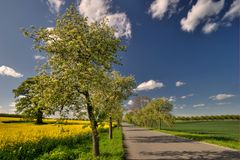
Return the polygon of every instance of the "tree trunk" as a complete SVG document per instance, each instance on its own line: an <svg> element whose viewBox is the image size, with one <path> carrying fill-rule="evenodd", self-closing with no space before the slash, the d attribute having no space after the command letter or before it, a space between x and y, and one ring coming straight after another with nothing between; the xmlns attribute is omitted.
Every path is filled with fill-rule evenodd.
<svg viewBox="0 0 240 160"><path fill-rule="evenodd" d="M92 135L93 149L93 153L94 157L96 157L100 155L99 146L99 140L97 128L97 122L95 118L94 112L93 111L93 107L91 102L89 93L87 92L86 91L85 95L87 102L87 110L91 126L92 131Z"/></svg>
<svg viewBox="0 0 240 160"><path fill-rule="evenodd" d="M112 117L110 115L109 120L109 139L112 139Z"/></svg>
<svg viewBox="0 0 240 160"><path fill-rule="evenodd" d="M37 113L37 117L36 124L43 124L43 113L40 108L39 110L38 108Z"/></svg>
<svg viewBox="0 0 240 160"><path fill-rule="evenodd" d="M121 124L120 123L120 119L118 117L117 122L117 127L120 128Z"/></svg>
<svg viewBox="0 0 240 160"><path fill-rule="evenodd" d="M160 127L159 125L161 131L161 125L162 123L160 118L160 122L159 120L160 123Z"/></svg>

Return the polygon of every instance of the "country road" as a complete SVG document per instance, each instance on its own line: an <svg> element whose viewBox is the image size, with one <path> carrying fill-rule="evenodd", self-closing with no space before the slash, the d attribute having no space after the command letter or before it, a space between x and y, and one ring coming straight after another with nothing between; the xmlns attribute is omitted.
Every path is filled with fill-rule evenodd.
<svg viewBox="0 0 240 160"><path fill-rule="evenodd" d="M124 142L123 140L127 160L142 160L161 159L182 160L180 159L199 160L240 160L240 152L225 148L203 143L198 142L186 139L155 131L148 130L143 128L135 127L132 125L124 123L123 126L123 130Z"/></svg>

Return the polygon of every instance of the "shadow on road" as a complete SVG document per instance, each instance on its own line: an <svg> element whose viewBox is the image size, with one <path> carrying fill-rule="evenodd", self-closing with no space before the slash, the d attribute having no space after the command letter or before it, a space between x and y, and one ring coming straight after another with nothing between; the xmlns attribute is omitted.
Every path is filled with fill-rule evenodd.
<svg viewBox="0 0 240 160"><path fill-rule="evenodd" d="M181 143L183 142L194 143L193 141L186 139L180 138L173 136L166 136L168 135L164 136L163 135L161 136L136 136L133 138L130 137L129 140L131 140L136 143Z"/></svg>
<svg viewBox="0 0 240 160"><path fill-rule="evenodd" d="M184 159L191 160L240 160L240 152L215 146L204 144L188 139L178 137L166 134L159 132L152 132L147 129L143 128L139 128L132 125L124 124L123 127L123 145L125 152L125 159L128 160L141 160L139 159L146 160L156 159L175 160L180 160Z"/></svg>
<svg viewBox="0 0 240 160"><path fill-rule="evenodd" d="M181 151L172 151L154 152L144 152L146 151L140 152L141 155L148 156L158 156L160 160L162 156L165 159L174 159L178 160L182 159L201 160L238 160L239 157L240 159L240 153L232 151L224 151L220 152L206 151L197 152L185 151L179 152Z"/></svg>

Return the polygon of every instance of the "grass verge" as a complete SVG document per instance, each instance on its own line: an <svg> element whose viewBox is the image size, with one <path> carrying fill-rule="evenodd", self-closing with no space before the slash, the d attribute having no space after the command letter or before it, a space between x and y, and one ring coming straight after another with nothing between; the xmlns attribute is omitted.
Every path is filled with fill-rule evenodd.
<svg viewBox="0 0 240 160"><path fill-rule="evenodd" d="M159 130L158 128L158 132L159 131L170 134L181 137L187 138L193 140L205 142L215 144L220 146L227 147L238 150L240 150L240 142L236 140L230 138L217 136L205 134L200 134L184 132L171 131L165 130Z"/></svg>

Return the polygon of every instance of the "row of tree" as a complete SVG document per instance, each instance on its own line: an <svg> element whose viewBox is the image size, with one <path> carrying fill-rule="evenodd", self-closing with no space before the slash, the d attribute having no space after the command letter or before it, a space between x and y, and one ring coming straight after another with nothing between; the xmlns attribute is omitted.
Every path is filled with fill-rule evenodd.
<svg viewBox="0 0 240 160"><path fill-rule="evenodd" d="M174 118L177 120L240 120L240 115L209 115L205 116L178 116Z"/></svg>
<svg viewBox="0 0 240 160"><path fill-rule="evenodd" d="M131 107L135 109L133 109L124 115L124 120L132 124L134 124L140 126L149 127L156 126L156 123L158 123L158 125L161 129L161 126L162 122L168 125L168 126L172 126L174 123L174 118L170 113L173 107L173 106L170 102L163 98L151 99L153 100L151 100L145 97L137 97L133 102L133 106L135 107ZM138 102L142 102L140 106L139 107ZM134 104L136 101L137 103L138 104ZM150 100L148 101L146 101L146 99ZM144 102L146 104L143 106Z"/></svg>
<svg viewBox="0 0 240 160"><path fill-rule="evenodd" d="M23 30L24 35L33 39L35 49L46 54L47 61L39 67L37 75L29 78L22 83L18 88L13 90L16 98L16 106L17 112L33 117L37 119L37 123L42 123L43 115L52 115L56 113L63 117L71 112L75 116L87 116L90 122L92 133L93 151L93 155L97 157L100 153L99 148L99 138L97 129L99 122L109 119L109 137L112 138L112 118L117 119L119 123L121 121L123 109L122 102L128 98L132 93L133 88L135 88L135 79L131 76L125 77L113 70L113 65L120 65L120 60L118 52L125 51L125 46L123 46L121 40L114 35L114 29L109 27L105 21L89 23L86 18L80 15L75 7L72 5L63 15L58 17L54 28L39 28L31 27Z"/></svg>

